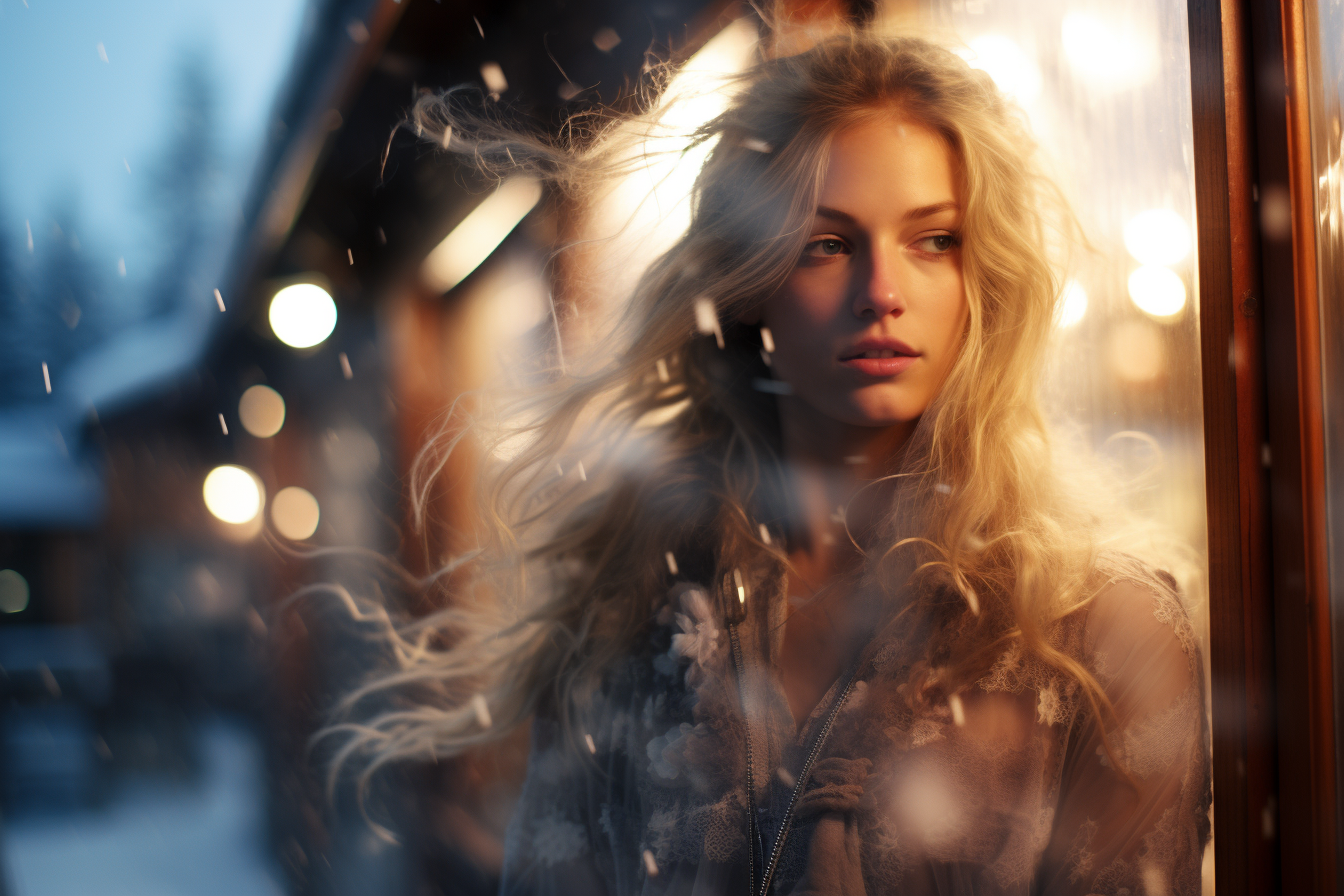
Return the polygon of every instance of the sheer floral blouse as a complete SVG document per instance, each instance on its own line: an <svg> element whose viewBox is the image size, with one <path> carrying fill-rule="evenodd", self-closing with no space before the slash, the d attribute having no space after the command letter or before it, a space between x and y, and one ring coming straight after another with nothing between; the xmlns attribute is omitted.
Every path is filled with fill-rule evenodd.
<svg viewBox="0 0 1344 896"><path fill-rule="evenodd" d="M538 718L522 799L509 830L502 893L521 894L877 894L1071 894L1199 894L1204 847L1209 837L1210 768L1201 661L1191 624L1175 590L1121 581L1057 625L1050 641L1093 673L1115 708L1106 750L1098 719L1077 683L1053 668L1010 648L975 686L947 702L913 710L902 689L925 646L908 632L883 631L801 725L795 722L772 666L782 644L784 602L762 601L733 627L717 617L705 589L681 585L645 653L630 658L609 677L597 726L573 749L553 719Z"/></svg>

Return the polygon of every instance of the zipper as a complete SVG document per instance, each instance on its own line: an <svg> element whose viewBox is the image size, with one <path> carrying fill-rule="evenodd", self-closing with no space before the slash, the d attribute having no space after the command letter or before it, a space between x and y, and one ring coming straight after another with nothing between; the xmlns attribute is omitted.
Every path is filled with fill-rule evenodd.
<svg viewBox="0 0 1344 896"><path fill-rule="evenodd" d="M754 881L756 846L758 834L754 801L753 760L750 730L750 720L747 710L745 687L744 667L736 625L731 622L727 625L737 678L739 698L743 710L745 747L746 751L746 791L748 824L747 829L748 846L747 855L747 866L748 894L755 894Z"/></svg>
<svg viewBox="0 0 1344 896"><path fill-rule="evenodd" d="M775 842L763 872L759 890L754 885L756 839L759 835L755 811L750 721L745 694L744 667L736 626L729 622L728 629L738 681L739 698L742 703L747 764L746 769L749 850L748 857L748 893L752 896L766 896L790 830L795 807L810 778L812 770L839 713L855 683L860 666L856 664L828 712L821 728L816 735L790 795Z"/></svg>

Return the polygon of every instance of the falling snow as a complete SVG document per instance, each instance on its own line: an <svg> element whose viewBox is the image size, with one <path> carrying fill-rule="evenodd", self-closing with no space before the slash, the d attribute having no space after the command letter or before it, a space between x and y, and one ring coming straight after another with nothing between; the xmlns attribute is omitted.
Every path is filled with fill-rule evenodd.
<svg viewBox="0 0 1344 896"><path fill-rule="evenodd" d="M703 334L713 334L720 349L725 347L721 326L713 303L710 299L702 297L695 301L695 315L697 331Z"/></svg>
<svg viewBox="0 0 1344 896"><path fill-rule="evenodd" d="M964 726L965 720L964 706L962 700L959 695L954 693L948 696L948 704L951 711L953 722L959 727Z"/></svg>
<svg viewBox="0 0 1344 896"><path fill-rule="evenodd" d="M477 694L472 697L471 705L476 717L476 719L481 728L487 729L492 727L492 720L487 703L483 695Z"/></svg>
<svg viewBox="0 0 1344 896"><path fill-rule="evenodd" d="M491 94L497 97L508 89L508 82L500 65L496 62L484 62L480 68L481 77Z"/></svg>

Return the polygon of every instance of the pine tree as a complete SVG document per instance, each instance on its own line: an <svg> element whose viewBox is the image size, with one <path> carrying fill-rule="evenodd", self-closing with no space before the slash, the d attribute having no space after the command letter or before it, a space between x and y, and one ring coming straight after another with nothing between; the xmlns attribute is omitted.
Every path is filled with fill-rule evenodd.
<svg viewBox="0 0 1344 896"><path fill-rule="evenodd" d="M183 56L175 81L177 89L171 137L151 174L150 209L161 237L163 254L148 292L149 314L166 314L193 297L192 277L200 265L210 231L215 187L219 172L217 145L217 90L212 76L200 53Z"/></svg>

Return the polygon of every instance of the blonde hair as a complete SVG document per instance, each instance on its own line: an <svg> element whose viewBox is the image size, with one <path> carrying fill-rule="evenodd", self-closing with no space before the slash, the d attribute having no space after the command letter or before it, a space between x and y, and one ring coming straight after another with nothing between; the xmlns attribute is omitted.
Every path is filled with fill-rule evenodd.
<svg viewBox="0 0 1344 896"><path fill-rule="evenodd" d="M1078 501L1057 469L1037 393L1059 291L1047 249L1047 208L1055 194L1035 166L1028 127L988 78L953 53L923 39L850 34L829 38L801 54L759 62L739 80L728 109L694 135L714 143L695 185L690 229L641 277L622 322L623 350L592 372L565 374L499 419L429 446L416 464L414 509L423 521L430 486L457 438L480 438L491 449L522 446L483 475L478 549L451 578L433 577L424 587L444 590L446 609L404 626L380 616L397 664L345 698L341 711L368 719L328 729L349 735L333 767L358 754L371 756L365 774L396 758L455 753L498 737L544 707L572 725L612 664L641 645L676 578L719 584L735 572L757 599L782 599L789 512L775 398L751 386L767 374L758 331L739 322L782 285L809 237L831 135L866 116L898 113L943 135L958 164L964 213L961 255L970 316L960 354L887 481L888 519L866 549L864 576L887 596L891 613L917 614L935 630L913 700L973 684L1014 643L1081 681L1095 712L1105 716L1106 699L1089 672L1050 644L1050 627L1117 577L1156 580L1143 564L1101 551L1101 517ZM421 100L415 127L495 173L528 167L580 202L623 162L614 123L581 119L566 144L528 137L491 117L467 111L456 94ZM712 301L724 344L697 328L697 302ZM375 712L359 709L375 694L398 701ZM715 589L721 612L731 621L741 610Z"/></svg>

